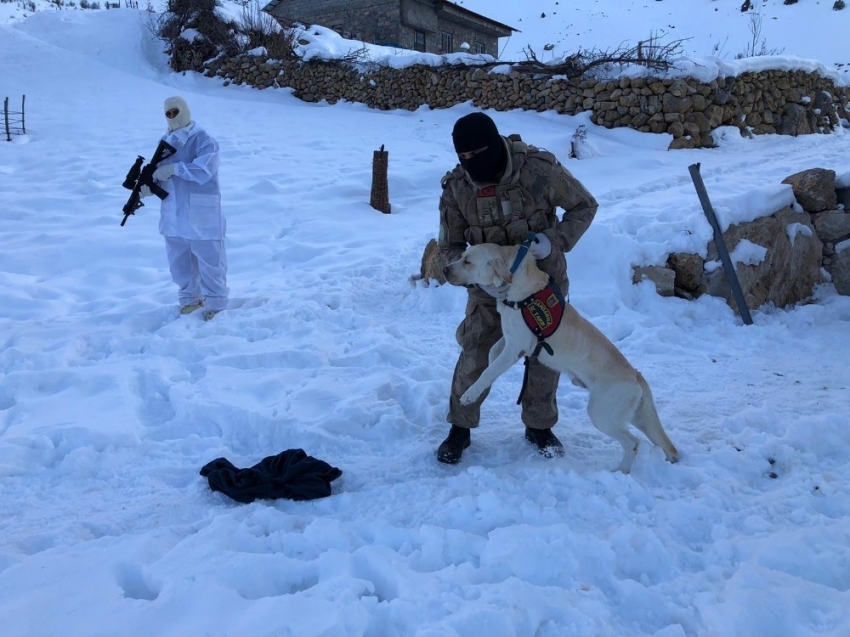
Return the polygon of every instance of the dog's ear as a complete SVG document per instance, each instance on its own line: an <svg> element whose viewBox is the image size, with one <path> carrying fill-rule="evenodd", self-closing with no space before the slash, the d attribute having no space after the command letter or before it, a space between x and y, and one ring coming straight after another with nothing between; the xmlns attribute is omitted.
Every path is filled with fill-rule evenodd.
<svg viewBox="0 0 850 637"><path fill-rule="evenodd" d="M512 280L512 275L506 261L501 258L496 258L490 262L495 274L493 284L497 286L503 283L511 284Z"/></svg>

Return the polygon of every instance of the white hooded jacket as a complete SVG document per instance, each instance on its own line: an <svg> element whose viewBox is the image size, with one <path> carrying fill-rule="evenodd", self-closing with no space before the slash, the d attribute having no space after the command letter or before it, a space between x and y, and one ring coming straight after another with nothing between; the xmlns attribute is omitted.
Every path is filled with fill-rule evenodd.
<svg viewBox="0 0 850 637"><path fill-rule="evenodd" d="M219 145L208 133L192 121L186 126L168 133L162 139L177 149L175 154L161 162L158 166L173 165L174 175L160 184L170 195L161 202L161 214L159 230L162 235L190 240L222 240L226 231L226 221L222 213L218 175L219 163Z"/></svg>

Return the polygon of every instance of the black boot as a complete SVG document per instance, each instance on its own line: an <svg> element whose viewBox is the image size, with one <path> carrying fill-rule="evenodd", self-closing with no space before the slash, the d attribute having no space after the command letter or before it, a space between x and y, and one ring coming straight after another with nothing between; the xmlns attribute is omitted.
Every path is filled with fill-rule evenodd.
<svg viewBox="0 0 850 637"><path fill-rule="evenodd" d="M437 452L437 457L438 461L448 464L457 464L461 459L464 449L470 446L471 442L470 430L468 429L452 425L448 436L440 445Z"/></svg>
<svg viewBox="0 0 850 637"><path fill-rule="evenodd" d="M525 434L525 438L536 445L540 454L549 458L556 457L560 457L564 455L564 447L558 438L552 433L551 429L533 429L526 426Z"/></svg>

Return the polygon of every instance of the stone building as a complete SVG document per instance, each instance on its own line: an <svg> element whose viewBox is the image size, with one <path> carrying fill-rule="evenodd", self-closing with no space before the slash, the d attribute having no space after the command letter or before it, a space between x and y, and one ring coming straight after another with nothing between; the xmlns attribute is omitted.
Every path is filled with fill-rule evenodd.
<svg viewBox="0 0 850 637"><path fill-rule="evenodd" d="M283 23L298 22L309 26L315 24L330 28L346 38L377 44L437 54L463 52L487 54L498 58L498 38L509 36L517 30L445 0L271 0L262 9Z"/></svg>

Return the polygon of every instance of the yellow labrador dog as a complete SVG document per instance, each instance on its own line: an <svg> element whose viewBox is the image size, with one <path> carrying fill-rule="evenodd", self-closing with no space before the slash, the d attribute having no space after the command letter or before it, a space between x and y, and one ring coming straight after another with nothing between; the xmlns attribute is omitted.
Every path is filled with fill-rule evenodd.
<svg viewBox="0 0 850 637"><path fill-rule="evenodd" d="M519 360L537 351L540 362L570 377L574 384L589 390L588 413L594 425L602 432L612 437L622 445L625 454L616 470L629 473L641 442L627 428L632 424L663 450L668 461L675 463L680 455L662 427L648 383L608 338L566 302L555 309L549 295L549 303L532 300L550 285L549 276L540 270L531 256L525 257L524 247L480 244L468 248L460 259L446 266L444 272L447 282L457 285L480 285L495 287L503 335L489 352L489 365L459 400L463 405L471 404L500 376ZM534 333L523 317L523 309L530 303L540 315L562 313L560 324L545 338Z"/></svg>

